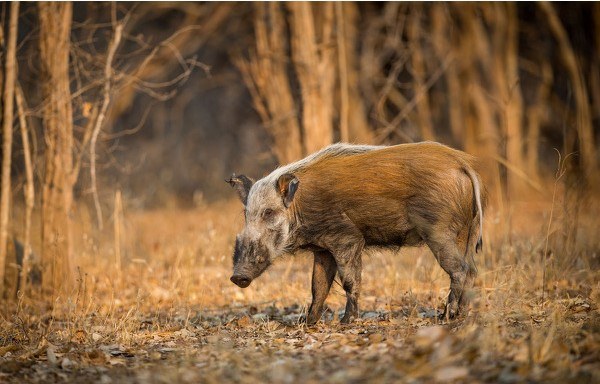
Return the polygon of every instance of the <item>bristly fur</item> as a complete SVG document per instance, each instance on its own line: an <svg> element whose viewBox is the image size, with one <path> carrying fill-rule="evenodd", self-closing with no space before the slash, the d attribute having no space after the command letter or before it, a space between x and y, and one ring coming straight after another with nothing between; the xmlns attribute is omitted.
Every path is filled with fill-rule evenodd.
<svg viewBox="0 0 600 384"><path fill-rule="evenodd" d="M313 211L321 227L327 222L325 213L337 208L346 213L355 224L361 225L368 244L389 244L395 235L400 240L412 240L410 231L395 231L404 226L409 227L417 221L427 226L449 226L456 230L466 224L471 225L474 211L479 214L478 243L482 237L482 202L485 198L485 191L481 191L479 177L473 168L475 161L473 156L437 143L426 142L387 147L379 146L357 146L338 144L329 147L303 160L278 169L264 179L274 179L285 173L293 173L301 182L293 207L306 222Z"/></svg>
<svg viewBox="0 0 600 384"><path fill-rule="evenodd" d="M343 143L337 143L328 146L319 151L312 154L303 159L280 167L276 169L263 179L274 182L281 176L287 173L292 174L301 170L322 159L340 157L364 153L373 150L385 148L385 146L363 145L355 145Z"/></svg>
<svg viewBox="0 0 600 384"><path fill-rule="evenodd" d="M308 318L309 322L317 321L333 277L332 269L335 265L348 298L345 315L342 321L347 322L358 314L357 303L361 280L362 250L367 246L381 246L394 247L427 244L444 270L451 276L450 293L445 313L452 318L467 305L467 295L462 294L472 286L476 271L473 253L481 247L483 211L486 200L486 194L475 168L476 162L473 156L438 143L425 142L392 146L372 146L341 144L332 145L304 159L277 169L252 185L247 194L246 210L248 219L242 237L246 245L240 251L247 253L258 248L250 244L262 244L261 248L269 251L269 262L284 252L292 252L299 248L313 249L315 254L313 278L313 300ZM244 272L250 280L256 277L265 269L252 269L236 263L235 270Z"/></svg>

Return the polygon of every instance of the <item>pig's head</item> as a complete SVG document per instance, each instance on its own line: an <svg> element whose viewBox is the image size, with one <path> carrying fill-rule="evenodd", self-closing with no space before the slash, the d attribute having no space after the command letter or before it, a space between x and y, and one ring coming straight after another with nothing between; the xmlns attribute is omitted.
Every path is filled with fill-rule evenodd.
<svg viewBox="0 0 600 384"><path fill-rule="evenodd" d="M227 182L236 190L240 199L245 207L245 226L242 232L237 235L233 257L234 270L230 280L241 288L249 286L251 282L265 271L275 259L284 253L287 245L290 241L290 232L292 216L289 210L299 184L298 178L291 174L285 174L275 179L268 177L255 182L244 175L234 175Z"/></svg>

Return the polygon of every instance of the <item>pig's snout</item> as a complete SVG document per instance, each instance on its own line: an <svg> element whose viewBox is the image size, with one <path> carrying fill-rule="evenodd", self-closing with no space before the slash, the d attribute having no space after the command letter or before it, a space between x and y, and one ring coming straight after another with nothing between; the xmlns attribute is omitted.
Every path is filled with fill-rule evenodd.
<svg viewBox="0 0 600 384"><path fill-rule="evenodd" d="M236 274L232 275L230 279L233 283L242 288L245 288L249 286L252 280L249 277L241 275L234 275Z"/></svg>

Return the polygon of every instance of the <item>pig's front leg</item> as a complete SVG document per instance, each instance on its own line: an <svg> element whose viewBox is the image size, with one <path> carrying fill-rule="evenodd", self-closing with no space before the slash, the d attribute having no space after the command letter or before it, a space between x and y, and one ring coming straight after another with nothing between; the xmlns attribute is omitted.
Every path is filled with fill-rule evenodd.
<svg viewBox="0 0 600 384"><path fill-rule="evenodd" d="M343 323L349 323L353 318L357 318L359 314L358 305L358 299L360 291L361 282L362 260L362 252L364 248L365 242L363 235L346 214L342 213L341 220L334 225L331 232L331 236L327 240L329 249L333 255L337 265L338 271L342 285L346 293L347 299L345 313L340 322Z"/></svg>
<svg viewBox="0 0 600 384"><path fill-rule="evenodd" d="M342 285L346 293L347 299L345 314L340 321L343 323L348 323L354 318L358 317L358 300L361 282L361 275L362 263L361 258L365 243L365 239L360 231L346 214L342 212L337 213L331 212L324 221L316 222L306 226L308 228L307 232L310 243L321 248L329 251L333 256Z"/></svg>
<svg viewBox="0 0 600 384"><path fill-rule="evenodd" d="M337 266L334 257L329 251L323 250L313 251L314 257L314 263L312 279L312 301L307 318L307 325L315 324L321 318L324 302L328 295L337 270Z"/></svg>

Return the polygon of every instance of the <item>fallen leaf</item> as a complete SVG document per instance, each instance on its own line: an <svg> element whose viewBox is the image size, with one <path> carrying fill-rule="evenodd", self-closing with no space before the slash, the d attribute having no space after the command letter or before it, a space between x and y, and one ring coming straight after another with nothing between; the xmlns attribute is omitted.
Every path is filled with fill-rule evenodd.
<svg viewBox="0 0 600 384"><path fill-rule="evenodd" d="M60 363L61 369L65 370L73 366L74 364L69 358L65 357L61 360L61 365Z"/></svg>
<svg viewBox="0 0 600 384"><path fill-rule="evenodd" d="M369 334L369 341L372 343L378 343L382 341L383 341L383 335L379 333Z"/></svg>
<svg viewBox="0 0 600 384"><path fill-rule="evenodd" d="M51 345L49 345L46 351L47 360L50 364L55 365L56 365L58 361L57 358L55 351L55 347Z"/></svg>
<svg viewBox="0 0 600 384"><path fill-rule="evenodd" d="M114 366L115 365L126 365L126 360L122 358L111 357L108 361L109 364Z"/></svg>
<svg viewBox="0 0 600 384"><path fill-rule="evenodd" d="M439 369L435 372L434 379L440 382L448 382L463 379L468 376L469 372L467 368L463 367L450 366L448 367L444 367Z"/></svg>
<svg viewBox="0 0 600 384"><path fill-rule="evenodd" d="M429 326L427 327L423 327L418 330L415 336L414 342L417 349L423 351L429 351L433 348L435 343L438 342L446 336L447 332L443 327L439 326Z"/></svg>
<svg viewBox="0 0 600 384"><path fill-rule="evenodd" d="M237 325L240 327L246 327L250 325L251 323L251 321L249 317L247 316L245 316L237 320Z"/></svg>
<svg viewBox="0 0 600 384"><path fill-rule="evenodd" d="M15 345L11 344L3 347L0 347L0 357L5 355L10 352L12 352L18 349L19 348Z"/></svg>
<svg viewBox="0 0 600 384"><path fill-rule="evenodd" d="M71 341L75 343L80 344L84 343L86 340L87 333L83 330L79 329L81 330L77 330L71 339Z"/></svg>
<svg viewBox="0 0 600 384"><path fill-rule="evenodd" d="M98 349L94 349L85 353L84 356L86 358L90 361L90 363L97 365L104 364L106 361L106 355L102 350Z"/></svg>

